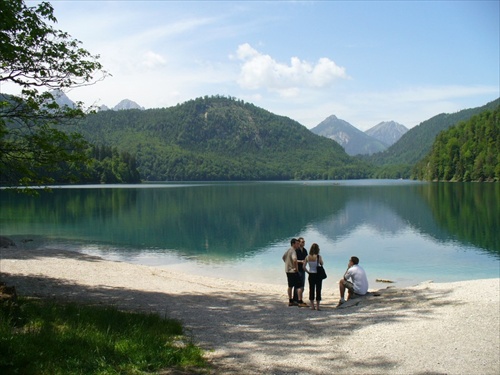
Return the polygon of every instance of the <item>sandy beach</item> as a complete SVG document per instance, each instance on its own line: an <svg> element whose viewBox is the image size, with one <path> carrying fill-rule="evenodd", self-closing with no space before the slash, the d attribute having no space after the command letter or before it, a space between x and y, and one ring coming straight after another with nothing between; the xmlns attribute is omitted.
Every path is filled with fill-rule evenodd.
<svg viewBox="0 0 500 375"><path fill-rule="evenodd" d="M111 261L79 253L54 250L27 250L19 246L0 249L0 281L16 287L18 294L25 296L51 297L114 306L124 309L151 312L181 320L190 336L203 348L214 367L213 374L493 374L500 375L500 278L448 283L426 282L410 288L390 287L373 292L368 296L351 301L337 309L338 294L337 277L329 276L323 289L322 311L287 306L286 279L283 272L283 286L233 281L222 278L210 278L158 268Z"/></svg>

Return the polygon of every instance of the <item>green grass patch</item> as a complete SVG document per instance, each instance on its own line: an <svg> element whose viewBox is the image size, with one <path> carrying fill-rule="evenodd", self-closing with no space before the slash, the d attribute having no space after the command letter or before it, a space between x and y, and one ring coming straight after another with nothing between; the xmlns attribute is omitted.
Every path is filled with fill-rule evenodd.
<svg viewBox="0 0 500 375"><path fill-rule="evenodd" d="M153 373L166 369L205 368L207 364L203 357L203 352L184 336L182 326L178 321L162 318L155 314L147 314L124 312L112 307L100 307L40 300L20 298L17 307L0 306L0 373L5 375L10 374L51 374L138 374Z"/></svg>

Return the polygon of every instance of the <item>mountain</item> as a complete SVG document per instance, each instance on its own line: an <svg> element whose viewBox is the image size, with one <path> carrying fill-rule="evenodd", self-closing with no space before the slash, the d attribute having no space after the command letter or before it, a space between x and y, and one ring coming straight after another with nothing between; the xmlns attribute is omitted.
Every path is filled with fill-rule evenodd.
<svg viewBox="0 0 500 375"><path fill-rule="evenodd" d="M61 107L68 106L66 107L74 108L75 104L63 91L59 90L54 90L50 92L54 98L55 102Z"/></svg>
<svg viewBox="0 0 500 375"><path fill-rule="evenodd" d="M168 108L137 110L103 111L88 115L73 129L94 145L114 146L117 150L125 150L136 157L137 167L143 179L148 181L231 180L280 180L303 179L356 179L369 177L369 167L365 162L347 155L339 144L332 140L312 133L306 127L287 117L277 115L251 104L232 98L205 96Z"/></svg>
<svg viewBox="0 0 500 375"><path fill-rule="evenodd" d="M323 136L334 140L342 146L349 155L370 154L384 150L387 148L382 142L366 134L347 122L338 118L334 115L332 115L310 130L315 134Z"/></svg>
<svg viewBox="0 0 500 375"><path fill-rule="evenodd" d="M388 147L397 142L401 137L404 134L409 130L403 125L393 121L388 121L386 122L382 122L375 126L365 131L366 134L378 140Z"/></svg>
<svg viewBox="0 0 500 375"><path fill-rule="evenodd" d="M485 111L440 133L434 142L431 151L425 158L418 162L413 171L414 175L420 179L439 181L500 181L500 106L492 111Z"/></svg>
<svg viewBox="0 0 500 375"><path fill-rule="evenodd" d="M116 111L120 110L137 109L144 110L144 108L140 106L140 105L133 101L128 99L123 99L116 105L112 108L112 109Z"/></svg>
<svg viewBox="0 0 500 375"><path fill-rule="evenodd" d="M366 160L382 166L393 165L408 165L413 166L430 152L437 135L442 131L447 129L463 121L467 121L473 116L478 114L486 110L495 110L500 104L500 99L497 99L483 106L469 109L465 109L455 113L449 114L440 114L429 119L412 128L407 132L394 144L384 151L379 153L374 154L364 160Z"/></svg>
<svg viewBox="0 0 500 375"><path fill-rule="evenodd" d="M73 108L75 107L75 103L61 90L54 90L50 92L54 96L55 101L60 107L67 106ZM111 109L116 111L120 110L137 109L144 110L144 108L135 102L131 100L127 99L123 99L116 105ZM100 111L105 111L110 109L106 105L102 105L97 109Z"/></svg>

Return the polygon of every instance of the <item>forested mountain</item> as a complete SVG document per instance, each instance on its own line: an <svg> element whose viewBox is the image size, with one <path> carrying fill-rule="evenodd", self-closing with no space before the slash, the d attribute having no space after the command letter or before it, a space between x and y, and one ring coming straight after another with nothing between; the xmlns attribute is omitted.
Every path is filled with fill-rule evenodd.
<svg viewBox="0 0 500 375"><path fill-rule="evenodd" d="M378 140L363 132L344 120L338 118L334 115L332 115L310 130L314 133L334 140L342 146L349 155L372 154L386 149L386 146Z"/></svg>
<svg viewBox="0 0 500 375"><path fill-rule="evenodd" d="M278 116L251 104L231 98L216 96L195 99L171 108L140 110L104 111L89 115L75 129L93 144L111 146L124 150L134 155L142 179L150 181L181 180L265 180L365 178L369 176L369 168L365 163L346 154L340 145L334 141L314 134L302 125L286 117Z"/></svg>
<svg viewBox="0 0 500 375"><path fill-rule="evenodd" d="M411 129L402 136L400 140L386 150L369 156L363 157L363 160L378 166L373 175L374 178L410 178L411 172L416 163L425 157L431 150L432 145L439 133L462 121L466 121L472 117L486 110L495 110L500 104L500 98L483 106L464 110L451 114L439 114Z"/></svg>
<svg viewBox="0 0 500 375"><path fill-rule="evenodd" d="M396 165L400 164L413 165L429 153L437 134L462 121L465 121L478 114L486 110L495 110L500 104L500 98L483 106L470 109L466 109L452 114L440 114L425 121L416 126L403 135L400 140L386 150L380 153L374 154L368 159L377 165Z"/></svg>
<svg viewBox="0 0 500 375"><path fill-rule="evenodd" d="M414 172L416 179L448 181L500 181L500 106L493 111L487 110L478 115L474 116L467 121L454 126L438 135L432 147L432 151L416 166Z"/></svg>

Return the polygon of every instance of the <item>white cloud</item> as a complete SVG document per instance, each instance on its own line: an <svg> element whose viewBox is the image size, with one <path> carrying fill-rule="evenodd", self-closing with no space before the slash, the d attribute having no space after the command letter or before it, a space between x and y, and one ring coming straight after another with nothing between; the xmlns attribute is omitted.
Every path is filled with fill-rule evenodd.
<svg viewBox="0 0 500 375"><path fill-rule="evenodd" d="M243 61L238 82L242 88L254 90L262 88L279 93L285 97L289 97L298 95L301 88L322 88L331 86L334 80L340 78L344 79L348 78L344 68L339 66L333 61L327 58L322 58L314 65L306 61L302 61L297 57L292 57L289 65L278 62L268 55L261 53L252 47L247 43L239 46L236 53L236 58Z"/></svg>
<svg viewBox="0 0 500 375"><path fill-rule="evenodd" d="M148 68L154 68L158 66L161 66L166 64L166 60L160 55L151 51L147 51L142 60L142 65Z"/></svg>

